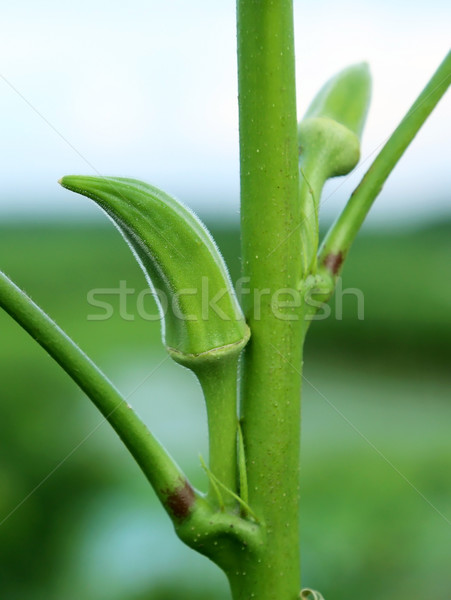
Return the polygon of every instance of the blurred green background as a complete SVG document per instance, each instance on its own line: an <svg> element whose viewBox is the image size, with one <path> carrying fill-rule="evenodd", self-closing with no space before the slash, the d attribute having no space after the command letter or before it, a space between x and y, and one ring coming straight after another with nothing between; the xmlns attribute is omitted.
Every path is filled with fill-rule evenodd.
<svg viewBox="0 0 451 600"><path fill-rule="evenodd" d="M303 584L320 590L327 600L401 600L450 598L451 518L451 376L451 220L419 227L363 233L354 245L343 278L343 288L360 288L364 297L364 320L358 320L355 295L344 295L342 319L333 312L327 319L312 324L306 350L302 429L302 530ZM5 600L155 600L228 598L227 582L217 568L179 543L170 523L136 465L94 408L63 372L6 314L0 313L0 597ZM146 287L143 276L119 234L108 224L22 224L11 222L0 226L0 268L22 286L77 342L112 379L199 487L207 485L197 455L207 455L205 415L199 387L191 374L169 360L161 346L159 321L142 319L137 312L137 295ZM87 292L94 288L117 288L121 280L136 291L127 298L127 319L120 319L117 298L109 297L115 309L112 319L104 321L87 318L103 311L88 305ZM208 223L236 280L239 276L239 237L237 223ZM146 311L155 315L153 301L147 296Z"/></svg>

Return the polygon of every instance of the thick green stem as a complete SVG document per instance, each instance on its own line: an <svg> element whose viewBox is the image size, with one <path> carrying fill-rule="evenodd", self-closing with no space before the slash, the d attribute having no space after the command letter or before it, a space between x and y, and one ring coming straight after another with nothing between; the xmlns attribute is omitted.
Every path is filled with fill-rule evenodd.
<svg viewBox="0 0 451 600"><path fill-rule="evenodd" d="M288 364L300 365L302 361L301 310L299 299L293 295L302 277L302 252L300 234L289 235L294 231L300 232L301 211L298 199L298 158L295 89L292 0L238 0L238 66L239 92L243 275L249 280L249 294L244 297L245 312L252 332L251 340L244 351L241 379L242 384L241 403L244 442L248 472L249 504L266 526L266 540L258 556L244 555L240 570L229 574L234 599L295 600L300 592L299 511L300 400L301 375Z"/></svg>
<svg viewBox="0 0 451 600"><path fill-rule="evenodd" d="M351 196L345 208L327 235L320 249L318 262L322 272L336 277L340 271L346 255L374 201L381 191L383 185L393 169L419 130L439 101L451 83L451 51L446 57L376 158Z"/></svg>

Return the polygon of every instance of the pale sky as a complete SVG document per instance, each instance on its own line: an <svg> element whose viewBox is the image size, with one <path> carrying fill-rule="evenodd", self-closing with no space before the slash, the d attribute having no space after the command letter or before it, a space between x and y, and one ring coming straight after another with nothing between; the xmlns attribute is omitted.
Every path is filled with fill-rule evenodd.
<svg viewBox="0 0 451 600"><path fill-rule="evenodd" d="M239 185L235 12L235 1L130 0L126 3L116 0L17 0L1 8L0 33L0 175L1 181L0 218L14 215L86 217L99 215L92 203L60 188L56 182L62 175L79 173L135 177L143 179L180 198L201 214L237 214ZM300 117L315 93L332 74L354 62L368 61L373 75L373 98L362 147L362 160L367 159L386 139L448 51L450 43L451 3L440 0L418 1L324 1L304 2L294 0L297 62L298 111ZM451 215L451 93L447 94L388 182L371 215L373 223L443 213ZM322 209L328 219L338 211L367 166L368 160L354 178L333 180L325 191Z"/></svg>

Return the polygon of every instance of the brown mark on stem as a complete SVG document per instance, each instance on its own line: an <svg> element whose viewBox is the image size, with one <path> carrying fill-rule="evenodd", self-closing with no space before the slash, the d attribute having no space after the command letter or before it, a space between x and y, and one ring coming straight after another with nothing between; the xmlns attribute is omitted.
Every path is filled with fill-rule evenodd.
<svg viewBox="0 0 451 600"><path fill-rule="evenodd" d="M188 517L195 502L195 494L193 489L187 480L180 480L180 486L170 490L167 489L163 490L163 494L165 494L166 498L165 504L171 516L175 518L179 522L184 520Z"/></svg>
<svg viewBox="0 0 451 600"><path fill-rule="evenodd" d="M343 263L344 259L344 255L342 251L337 252L339 253L329 253L325 258L323 262L324 266L334 275L337 275Z"/></svg>

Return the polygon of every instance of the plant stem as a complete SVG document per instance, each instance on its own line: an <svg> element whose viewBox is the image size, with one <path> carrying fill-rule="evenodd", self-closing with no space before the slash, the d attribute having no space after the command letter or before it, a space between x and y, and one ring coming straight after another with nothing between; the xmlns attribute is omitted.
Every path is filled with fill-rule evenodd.
<svg viewBox="0 0 451 600"><path fill-rule="evenodd" d="M237 370L238 355L224 356L219 360L208 362L197 372L203 391L207 409L209 440L209 467L213 474L230 490L235 493L237 489ZM223 497L226 504L236 504L229 494ZM209 499L214 502L215 495L214 490L210 489Z"/></svg>
<svg viewBox="0 0 451 600"><path fill-rule="evenodd" d="M249 504L266 526L266 541L258 557L249 555L243 560L242 569L229 575L234 599L293 600L298 597L300 588L299 523L300 396L301 376L289 364L302 365L301 306L291 297L284 307L274 305L287 300L284 290L298 288L302 276L301 235L290 235L300 229L301 211L298 199L298 157L295 88L293 24L292 0L237 0L241 186L241 212L243 275L249 279L250 294L244 297L244 308L253 335L243 354L241 403L242 427L248 472Z"/></svg>
<svg viewBox="0 0 451 600"><path fill-rule="evenodd" d="M451 82L451 52L449 52L399 125L395 130L378 155L351 196L345 208L328 233L319 251L319 262L322 270L330 273L334 276L338 275L348 251L371 207L391 172L417 133L448 88Z"/></svg>
<svg viewBox="0 0 451 600"><path fill-rule="evenodd" d="M326 179L323 174L322 170L318 167L318 160L312 160L311 156L306 157L301 155L299 163L300 174L299 189L299 202L302 210L301 223L302 224L300 234L302 246L303 268L303 274L316 273L316 265L319 236L319 201L321 192Z"/></svg>
<svg viewBox="0 0 451 600"><path fill-rule="evenodd" d="M139 465L156 492L159 498L172 518L179 518L174 513L174 509L182 511L181 505L176 506L176 497L182 489L185 496L180 502L191 500L193 505L195 501L194 491L190 487L183 473L109 380L70 338L21 290L4 274L0 271L0 307L4 308L56 361L88 396L116 431ZM194 507L185 506L186 510Z"/></svg>

